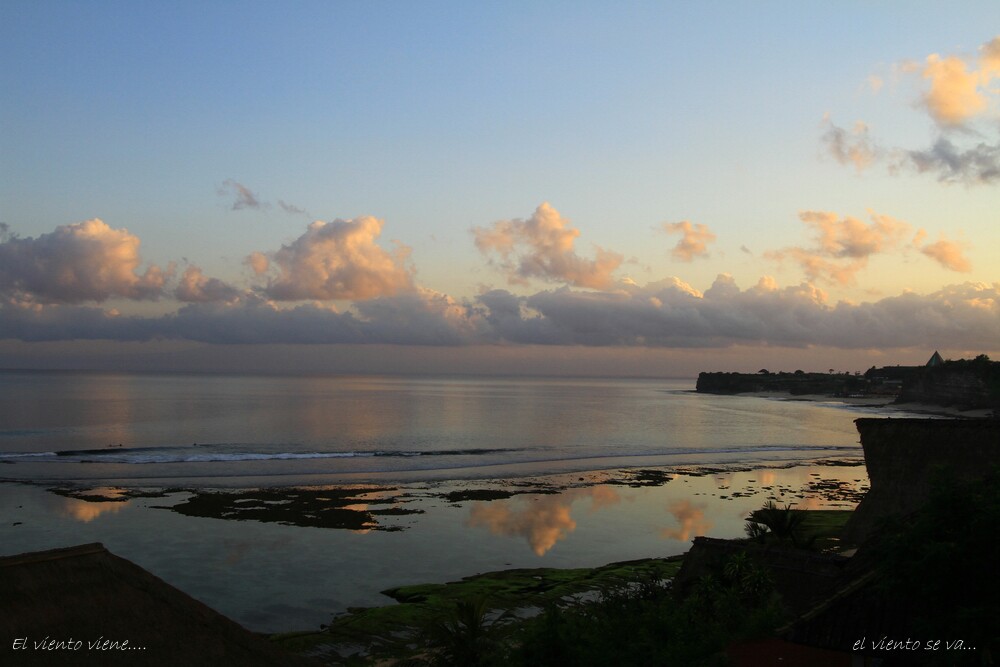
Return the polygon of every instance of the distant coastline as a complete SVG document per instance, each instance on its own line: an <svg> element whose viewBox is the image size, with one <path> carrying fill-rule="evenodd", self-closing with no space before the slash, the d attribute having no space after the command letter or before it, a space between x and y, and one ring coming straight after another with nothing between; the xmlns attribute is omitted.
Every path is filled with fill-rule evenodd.
<svg viewBox="0 0 1000 667"><path fill-rule="evenodd" d="M884 406L906 406L907 410L971 417L997 417L1000 413L1000 362L992 361L984 354L970 360L944 361L936 351L925 366L896 366L879 368L873 367L864 373L823 373L796 371L775 373L762 369L756 373L722 372L703 372L698 375L696 392L718 394L749 394L761 396L785 396L808 400L828 400L832 398L859 405Z"/></svg>

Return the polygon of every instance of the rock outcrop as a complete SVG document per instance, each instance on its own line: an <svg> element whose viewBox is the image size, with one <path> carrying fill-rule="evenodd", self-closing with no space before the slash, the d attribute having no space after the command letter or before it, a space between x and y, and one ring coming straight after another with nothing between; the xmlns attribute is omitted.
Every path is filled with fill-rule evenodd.
<svg viewBox="0 0 1000 667"><path fill-rule="evenodd" d="M735 394L751 392L785 392L795 395L813 394L824 395L838 395L852 392L857 388L863 388L868 384L864 378L841 374L807 373L800 371L793 373L767 373L763 371L757 374L716 372L703 372L699 374L696 385L696 391L703 393L726 394Z"/></svg>
<svg viewBox="0 0 1000 667"><path fill-rule="evenodd" d="M927 501L932 484L938 479L965 481L981 479L995 466L1000 465L1000 420L949 420L907 418L899 419L862 418L855 421L860 434L871 487L845 527L845 538L852 543L862 543L883 519L891 515L905 515L917 510Z"/></svg>
<svg viewBox="0 0 1000 667"><path fill-rule="evenodd" d="M948 361L936 366L919 368L904 381L897 403L914 402L971 409L985 408L1000 409L1000 362L993 362L983 355L972 360Z"/></svg>

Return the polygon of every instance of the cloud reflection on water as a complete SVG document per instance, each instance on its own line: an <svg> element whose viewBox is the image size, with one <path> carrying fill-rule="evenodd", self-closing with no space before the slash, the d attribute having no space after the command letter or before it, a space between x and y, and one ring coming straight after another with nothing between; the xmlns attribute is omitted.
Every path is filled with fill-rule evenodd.
<svg viewBox="0 0 1000 667"><path fill-rule="evenodd" d="M621 495L608 485L581 489L570 489L559 494L533 497L529 500L519 499L476 504L472 507L467 524L471 527L485 526L495 535L525 538L534 553L541 557L577 528L576 522L571 515L571 507L577 500L590 499L590 512L617 504L621 501Z"/></svg>
<svg viewBox="0 0 1000 667"><path fill-rule="evenodd" d="M130 504L131 500L120 501L93 502L69 498L63 498L59 509L60 513L83 523L89 523L104 514L113 514L119 512Z"/></svg>
<svg viewBox="0 0 1000 667"><path fill-rule="evenodd" d="M713 523L705 518L706 503L695 504L688 500L679 500L671 503L668 510L674 517L679 525L675 528L666 528L661 531L663 538L687 541L694 536L702 536L713 527Z"/></svg>

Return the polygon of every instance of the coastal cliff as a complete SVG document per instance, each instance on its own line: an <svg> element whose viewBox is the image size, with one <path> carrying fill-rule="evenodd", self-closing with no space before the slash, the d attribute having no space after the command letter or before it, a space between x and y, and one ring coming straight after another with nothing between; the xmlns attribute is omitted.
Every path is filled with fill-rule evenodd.
<svg viewBox="0 0 1000 667"><path fill-rule="evenodd" d="M938 366L918 368L904 381L897 402L902 403L913 402L949 406L958 406L971 409L984 408L1000 409L1000 362L990 361L984 354L972 360L947 361Z"/></svg>
<svg viewBox="0 0 1000 667"><path fill-rule="evenodd" d="M730 394L761 392L780 392L795 395L815 394L828 396L885 398L899 404L916 403L968 410L993 410L1000 414L1000 362L992 361L985 355L970 359L942 361L937 353L926 366L897 366L869 369L864 375L843 373L769 372L765 368L756 373L720 372L703 372L699 374L695 390L703 393Z"/></svg>
<svg viewBox="0 0 1000 667"><path fill-rule="evenodd" d="M945 420L909 418L899 419L862 418L855 421L861 437L871 487L845 527L845 537L849 542L860 543L869 536L880 520L891 515L905 515L918 509L926 502L934 480L941 478L964 481L981 479L1000 463L1000 420Z"/></svg>
<svg viewBox="0 0 1000 667"><path fill-rule="evenodd" d="M717 372L703 372L699 374L695 390L702 393L731 394L754 392L784 392L796 395L814 394L829 395L838 395L865 386L864 378L854 376L822 373L806 373L802 371L773 373L762 371L756 374Z"/></svg>

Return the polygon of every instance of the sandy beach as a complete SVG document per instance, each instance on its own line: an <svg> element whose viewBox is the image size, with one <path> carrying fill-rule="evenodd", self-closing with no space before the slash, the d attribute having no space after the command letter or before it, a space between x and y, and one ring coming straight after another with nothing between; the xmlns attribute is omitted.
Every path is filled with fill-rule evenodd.
<svg viewBox="0 0 1000 667"><path fill-rule="evenodd" d="M893 413L976 419L989 418L993 416L993 409L965 409L958 407L915 402L897 403L890 397L841 397L818 394L792 394L788 392L776 392L764 391L742 393L738 395L776 400L799 401L806 401L820 403L835 403L860 408L879 409L891 417Z"/></svg>

